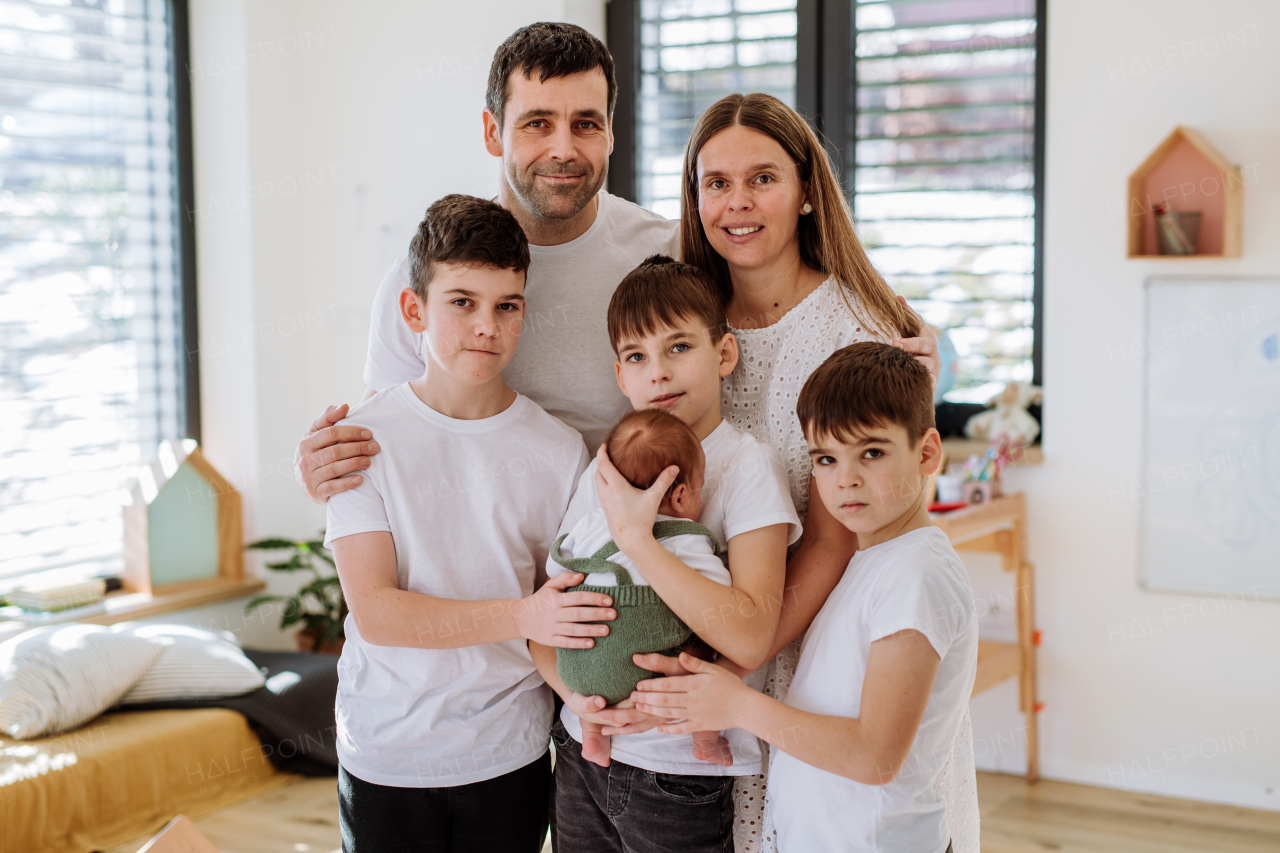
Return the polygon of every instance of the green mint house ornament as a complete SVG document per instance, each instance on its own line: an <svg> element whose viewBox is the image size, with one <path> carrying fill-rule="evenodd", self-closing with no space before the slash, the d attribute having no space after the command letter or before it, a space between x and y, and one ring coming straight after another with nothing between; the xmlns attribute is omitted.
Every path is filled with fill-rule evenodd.
<svg viewBox="0 0 1280 853"><path fill-rule="evenodd" d="M124 537L124 562L123 585L126 590L154 595L244 583L241 500L235 489L202 455L194 439L161 441L155 458L139 470L131 489L131 501L123 507Z"/></svg>

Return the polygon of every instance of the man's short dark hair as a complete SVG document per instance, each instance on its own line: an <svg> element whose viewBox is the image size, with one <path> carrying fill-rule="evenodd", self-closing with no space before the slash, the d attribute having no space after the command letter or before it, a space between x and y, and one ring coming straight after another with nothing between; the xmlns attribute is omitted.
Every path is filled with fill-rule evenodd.
<svg viewBox="0 0 1280 853"><path fill-rule="evenodd" d="M903 427L914 447L929 429L935 426L932 379L927 369L911 355L902 349L878 342L859 342L838 350L813 372L803 386L797 402L796 413L806 437L830 436L838 441L849 443L855 436L874 428L895 425Z"/></svg>
<svg viewBox="0 0 1280 853"><path fill-rule="evenodd" d="M494 55L491 65L486 96L486 106L502 129L506 104L510 97L509 80L513 72L532 79L536 74L539 81L600 69L606 78L608 95L607 119L612 119L618 93L614 62L606 46L598 39L582 28L568 23L540 22L519 29L503 42Z"/></svg>
<svg viewBox="0 0 1280 853"><path fill-rule="evenodd" d="M616 355L621 346L682 322L696 320L708 333L713 342L718 341L729 329L722 295L712 279L698 268L678 262L665 255L652 255L625 276L613 293L607 314L607 323L610 340Z"/></svg>
<svg viewBox="0 0 1280 853"><path fill-rule="evenodd" d="M494 202L462 194L452 194L439 199L428 208L411 242L409 253L412 288L419 298L425 300L429 283L436 274L437 264L504 269L525 273L531 263L527 239L519 223L511 213Z"/></svg>

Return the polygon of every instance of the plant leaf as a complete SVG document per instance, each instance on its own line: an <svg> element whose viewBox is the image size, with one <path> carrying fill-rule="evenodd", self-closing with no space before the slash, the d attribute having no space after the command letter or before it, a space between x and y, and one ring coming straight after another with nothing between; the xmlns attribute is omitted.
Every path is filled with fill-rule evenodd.
<svg viewBox="0 0 1280 853"><path fill-rule="evenodd" d="M287 562L268 563L267 568L280 571L295 571L312 568L304 563L300 554L295 553Z"/></svg>
<svg viewBox="0 0 1280 853"><path fill-rule="evenodd" d="M261 605L266 603L285 600L282 596L270 595L261 595L256 597L246 604L244 611L247 614Z"/></svg>
<svg viewBox="0 0 1280 853"><path fill-rule="evenodd" d="M262 550L293 549L298 544L293 541L279 538L265 538L245 545L245 549Z"/></svg>

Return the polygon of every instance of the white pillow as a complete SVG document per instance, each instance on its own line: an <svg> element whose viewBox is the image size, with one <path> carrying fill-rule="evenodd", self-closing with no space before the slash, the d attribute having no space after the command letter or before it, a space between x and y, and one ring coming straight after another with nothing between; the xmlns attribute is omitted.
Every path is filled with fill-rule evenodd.
<svg viewBox="0 0 1280 853"><path fill-rule="evenodd" d="M240 695L264 686L264 676L257 666L245 656L238 646L234 635L223 631L212 631L184 625L123 623L113 627L113 633L139 638L164 645L164 652L121 700L125 705L164 700L196 698L211 698Z"/></svg>
<svg viewBox="0 0 1280 853"><path fill-rule="evenodd" d="M147 639L113 632L104 626L70 623L33 629L0 644L0 731L16 739L29 739L73 729L94 718L119 700L165 651L163 646Z"/></svg>

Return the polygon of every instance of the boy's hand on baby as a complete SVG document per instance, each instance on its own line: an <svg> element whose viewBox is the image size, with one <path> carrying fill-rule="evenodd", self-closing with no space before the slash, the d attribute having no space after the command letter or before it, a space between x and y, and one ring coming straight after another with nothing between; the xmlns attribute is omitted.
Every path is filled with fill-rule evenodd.
<svg viewBox="0 0 1280 853"><path fill-rule="evenodd" d="M652 679L640 682L630 698L635 699L637 710L679 722L661 725L658 730L667 733L684 734L705 731L718 731L738 726L734 714L742 705L743 693L753 692L741 679L723 668L682 653L679 662L692 675Z"/></svg>
<svg viewBox="0 0 1280 853"><path fill-rule="evenodd" d="M610 461L605 444L597 452L597 468L595 479L599 500L608 522L611 538L624 552L646 536L652 539L652 530L659 508L667 491L674 482L679 470L678 466L670 466L661 473L648 490L641 490L632 486Z"/></svg>
<svg viewBox="0 0 1280 853"><path fill-rule="evenodd" d="M585 577L581 573L565 572L549 580L533 595L515 601L513 613L521 637L552 647L581 649L592 648L595 638L609 634L608 626L589 623L615 619L616 615L610 596L586 591L564 592L567 588L580 584Z"/></svg>

